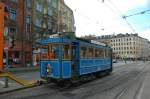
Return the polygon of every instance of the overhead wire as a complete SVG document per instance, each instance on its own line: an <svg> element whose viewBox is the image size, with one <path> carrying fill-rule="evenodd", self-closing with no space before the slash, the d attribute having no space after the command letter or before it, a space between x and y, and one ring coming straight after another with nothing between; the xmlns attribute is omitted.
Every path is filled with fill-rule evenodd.
<svg viewBox="0 0 150 99"><path fill-rule="evenodd" d="M93 23L93 22L99 26L101 24L99 23L103 23L101 19L101 22L98 21L93 20L93 19L86 15L78 11L77 12L77 7L74 11L80 15L81 16L87 19L88 21ZM103 27L102 25L101 27ZM103 30L102 28L101 30Z"/></svg>
<svg viewBox="0 0 150 99"><path fill-rule="evenodd" d="M137 15L144 14L148 12L150 12L150 10L146 10L136 13L130 15L124 16L124 18L131 17Z"/></svg>
<svg viewBox="0 0 150 99"><path fill-rule="evenodd" d="M120 19L123 19L132 31L135 32L135 30L131 24L126 20L122 14L122 13L117 7L111 0L108 0L114 7L117 11L117 14L122 18ZM109 9L115 13L116 13L116 11L112 8L108 6L110 5L108 5L105 3L104 3Z"/></svg>

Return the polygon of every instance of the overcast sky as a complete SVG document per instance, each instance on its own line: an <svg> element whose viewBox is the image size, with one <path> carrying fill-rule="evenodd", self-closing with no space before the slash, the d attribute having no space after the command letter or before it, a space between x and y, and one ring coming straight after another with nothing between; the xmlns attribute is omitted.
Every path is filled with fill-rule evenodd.
<svg viewBox="0 0 150 99"><path fill-rule="evenodd" d="M75 19L76 31L77 36L80 36L89 35L89 34L98 36L103 35L111 34L128 33L133 33L134 29L136 33L137 33L142 37L146 38L150 40L150 11L146 12L147 13L137 15L130 17L127 18L127 20L131 26L128 25L126 21L122 18L120 17L123 15L130 15L132 14L142 12L140 11L150 10L150 0L103 0L106 2L102 3L102 0L65 0L65 2L74 12Z"/></svg>

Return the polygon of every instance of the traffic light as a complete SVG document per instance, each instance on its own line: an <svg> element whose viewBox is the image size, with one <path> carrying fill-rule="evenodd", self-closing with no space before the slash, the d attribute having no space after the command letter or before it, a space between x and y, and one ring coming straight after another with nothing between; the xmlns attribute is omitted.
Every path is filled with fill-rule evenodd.
<svg viewBox="0 0 150 99"><path fill-rule="evenodd" d="M14 38L9 37L9 43L8 44L9 48L13 48L15 46L15 42Z"/></svg>

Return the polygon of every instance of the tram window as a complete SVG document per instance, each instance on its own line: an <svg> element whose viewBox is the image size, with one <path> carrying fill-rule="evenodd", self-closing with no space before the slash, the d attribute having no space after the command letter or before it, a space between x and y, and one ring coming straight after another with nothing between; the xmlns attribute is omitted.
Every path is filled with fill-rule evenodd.
<svg viewBox="0 0 150 99"><path fill-rule="evenodd" d="M106 58L110 58L111 56L110 50L106 49L105 50L105 56Z"/></svg>
<svg viewBox="0 0 150 99"><path fill-rule="evenodd" d="M63 48L63 59L71 59L71 50L70 45L64 45Z"/></svg>
<svg viewBox="0 0 150 99"><path fill-rule="evenodd" d="M99 50L97 49L95 49L95 57L99 57Z"/></svg>
<svg viewBox="0 0 150 99"><path fill-rule="evenodd" d="M108 58L111 58L111 52L112 51L108 50L107 51Z"/></svg>
<svg viewBox="0 0 150 99"><path fill-rule="evenodd" d="M44 60L48 60L49 57L48 52L48 46L41 46L41 59Z"/></svg>
<svg viewBox="0 0 150 99"><path fill-rule="evenodd" d="M103 58L104 56L104 52L105 54L104 49L99 49L99 57Z"/></svg>
<svg viewBox="0 0 150 99"><path fill-rule="evenodd" d="M80 54L81 58L86 58L87 56L87 48L85 47L81 47L81 51Z"/></svg>
<svg viewBox="0 0 150 99"><path fill-rule="evenodd" d="M58 59L59 57L59 45L55 44L50 44L49 47L49 55L50 59Z"/></svg>
<svg viewBox="0 0 150 99"><path fill-rule="evenodd" d="M89 48L88 54L90 54L87 56L92 57L94 56L94 53L93 48Z"/></svg>

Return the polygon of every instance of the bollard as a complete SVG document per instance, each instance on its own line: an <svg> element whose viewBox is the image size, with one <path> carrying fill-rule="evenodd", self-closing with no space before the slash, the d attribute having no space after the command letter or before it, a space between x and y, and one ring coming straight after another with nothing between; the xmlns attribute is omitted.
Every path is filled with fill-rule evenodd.
<svg viewBox="0 0 150 99"><path fill-rule="evenodd" d="M8 84L8 77L5 77L5 84L4 88L8 88L9 87Z"/></svg>

